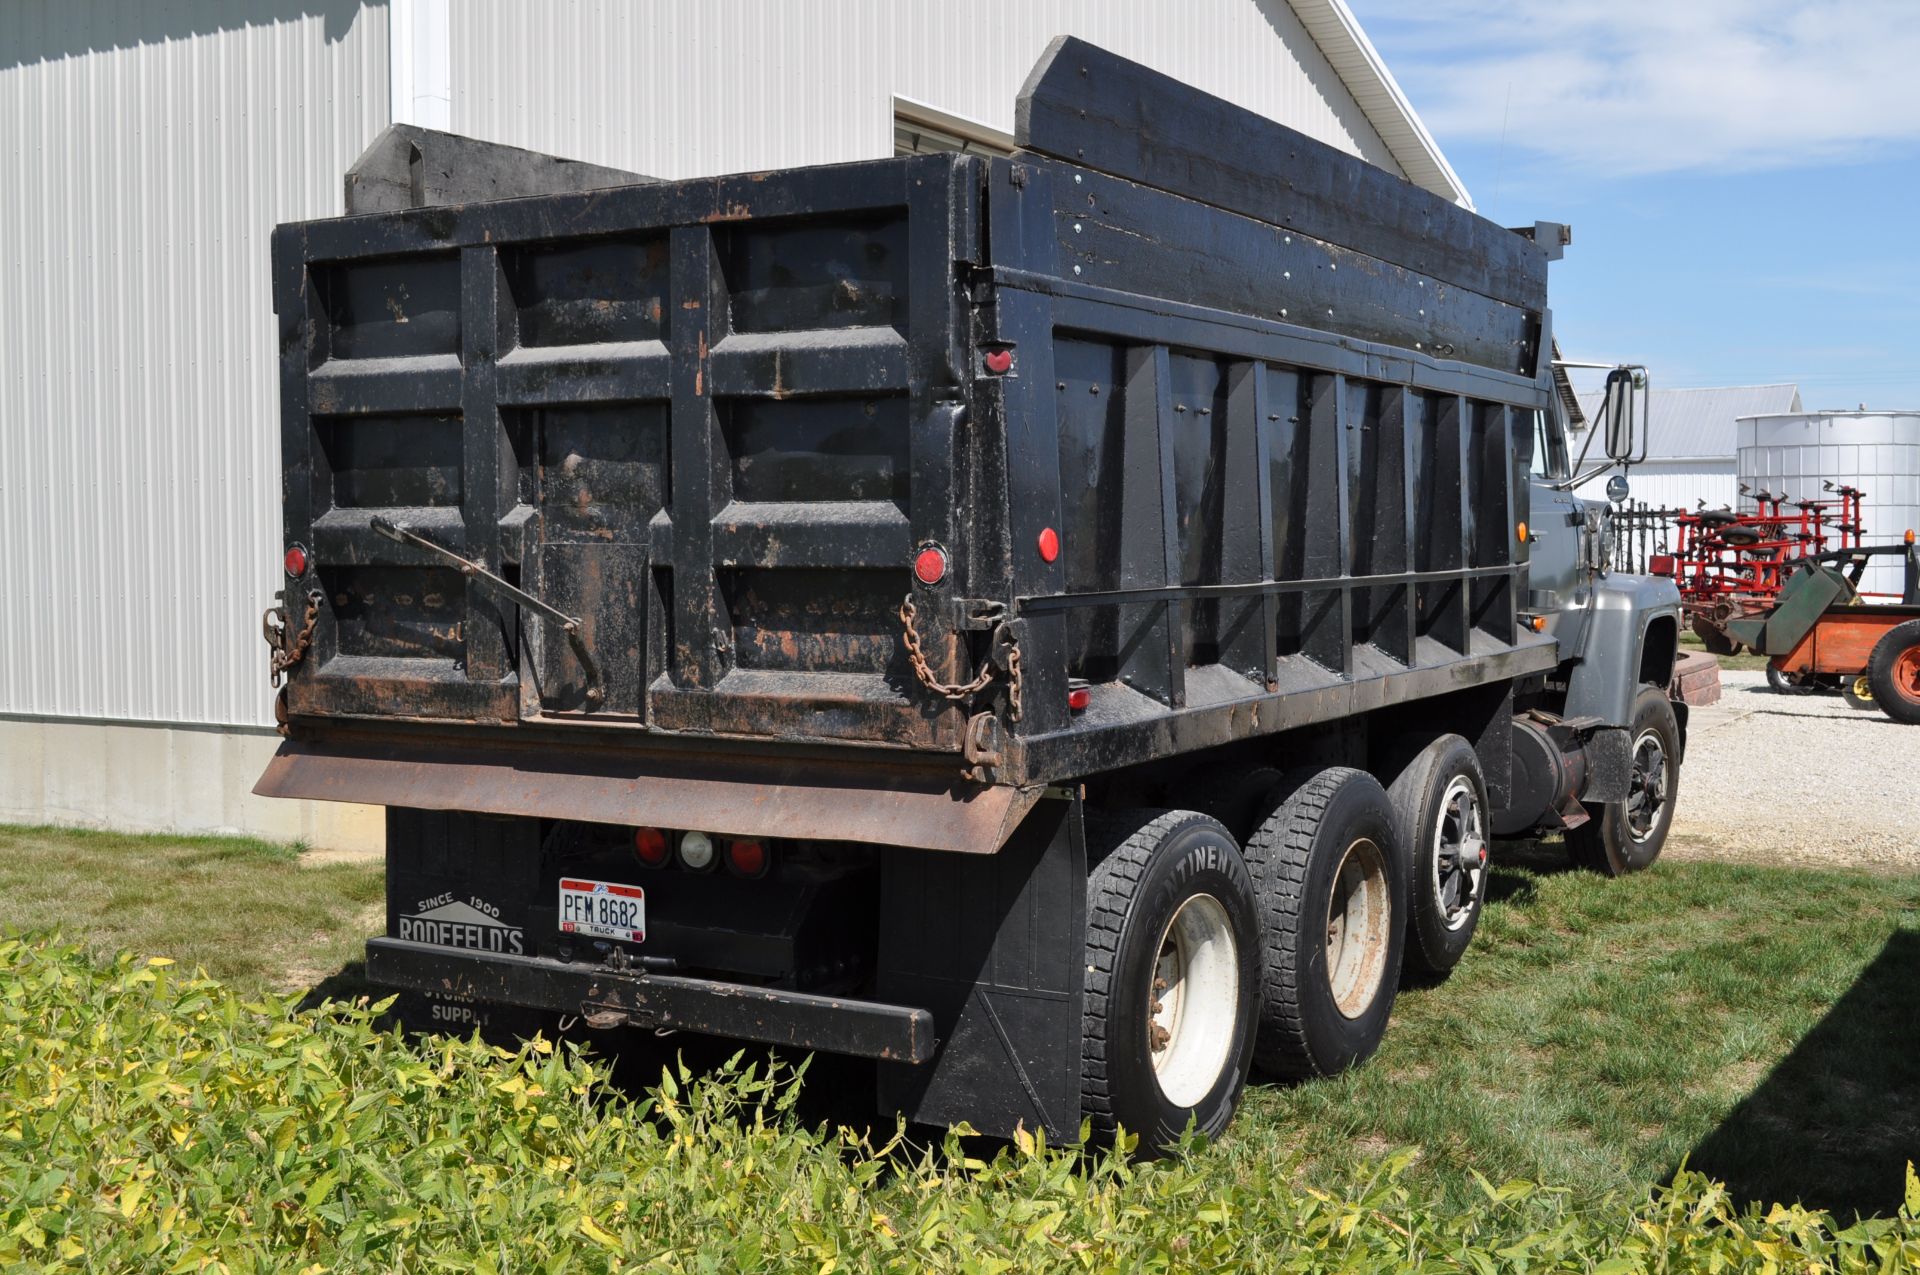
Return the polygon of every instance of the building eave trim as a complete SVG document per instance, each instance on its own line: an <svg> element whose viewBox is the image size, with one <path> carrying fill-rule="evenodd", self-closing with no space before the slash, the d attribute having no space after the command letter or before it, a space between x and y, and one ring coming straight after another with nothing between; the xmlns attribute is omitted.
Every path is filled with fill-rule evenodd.
<svg viewBox="0 0 1920 1275"><path fill-rule="evenodd" d="M1465 186L1360 25L1345 0L1287 0L1298 18L1309 32L1410 181L1473 211L1475 206Z"/></svg>

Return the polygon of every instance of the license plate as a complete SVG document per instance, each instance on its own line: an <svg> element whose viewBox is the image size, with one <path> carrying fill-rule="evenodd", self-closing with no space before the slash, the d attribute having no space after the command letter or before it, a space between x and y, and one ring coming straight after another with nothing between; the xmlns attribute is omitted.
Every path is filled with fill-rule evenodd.
<svg viewBox="0 0 1920 1275"><path fill-rule="evenodd" d="M621 883L562 878L559 883L559 927L560 931L641 943L645 937L645 917L644 892L640 887Z"/></svg>

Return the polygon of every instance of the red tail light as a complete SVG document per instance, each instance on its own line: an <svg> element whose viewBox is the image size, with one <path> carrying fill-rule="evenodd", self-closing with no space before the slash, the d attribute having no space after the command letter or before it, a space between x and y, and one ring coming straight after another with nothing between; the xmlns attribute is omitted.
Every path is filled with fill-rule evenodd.
<svg viewBox="0 0 1920 1275"><path fill-rule="evenodd" d="M299 579L305 575L308 567L308 558L306 550L302 545L294 544L286 550L283 561L285 572L290 578Z"/></svg>
<svg viewBox="0 0 1920 1275"><path fill-rule="evenodd" d="M1086 687L1075 687L1068 690L1068 706L1071 711L1079 711L1085 709L1090 704L1090 689Z"/></svg>
<svg viewBox="0 0 1920 1275"><path fill-rule="evenodd" d="M1007 373L1013 365L1013 354L1010 349L1001 348L989 350L985 353L983 362L986 369L990 374L999 375Z"/></svg>
<svg viewBox="0 0 1920 1275"><path fill-rule="evenodd" d="M670 856L668 839L663 831L656 828L645 827L634 830L633 845L635 857L644 865L653 868L663 867L668 861Z"/></svg>
<svg viewBox="0 0 1920 1275"><path fill-rule="evenodd" d="M765 842L753 839L738 839L730 842L726 849L726 858L729 869L736 875L744 877L759 877L767 871L769 864L769 856Z"/></svg>
<svg viewBox="0 0 1920 1275"><path fill-rule="evenodd" d="M931 586L939 583L945 576L948 565L947 557L943 549L936 545L927 545L920 550L915 559L913 567L915 575L922 583Z"/></svg>

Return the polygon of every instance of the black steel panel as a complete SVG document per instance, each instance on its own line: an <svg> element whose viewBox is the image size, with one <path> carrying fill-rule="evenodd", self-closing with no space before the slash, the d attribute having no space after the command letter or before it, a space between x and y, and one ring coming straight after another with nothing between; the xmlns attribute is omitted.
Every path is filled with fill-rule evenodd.
<svg viewBox="0 0 1920 1275"><path fill-rule="evenodd" d="M1454 285L1535 311L1545 304L1546 252L1520 236L1342 151L1073 37L1060 37L1043 54L1016 100L1016 136L1020 146L1232 210L1435 275Z"/></svg>
<svg viewBox="0 0 1920 1275"><path fill-rule="evenodd" d="M1077 800L1050 799L1041 801L999 854L988 857L930 854L891 857L883 863L878 996L930 1008L941 1044L930 1066L881 1068L881 1105L921 1122L943 1125L965 1120L981 1131L1008 1137L1016 1127L1045 1128L1054 1139L1073 1139L1080 1123L1080 1055L1086 854Z"/></svg>
<svg viewBox="0 0 1920 1275"><path fill-rule="evenodd" d="M1145 296L1290 322L1508 372L1532 375L1538 350L1539 312L1448 285L1432 276L1205 204L1101 174L1050 164L1057 200L1055 228L1062 273L1078 282Z"/></svg>

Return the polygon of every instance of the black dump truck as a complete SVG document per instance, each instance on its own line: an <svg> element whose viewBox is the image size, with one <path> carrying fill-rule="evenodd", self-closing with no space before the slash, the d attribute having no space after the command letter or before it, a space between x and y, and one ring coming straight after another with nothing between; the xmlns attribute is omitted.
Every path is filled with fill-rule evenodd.
<svg viewBox="0 0 1920 1275"><path fill-rule="evenodd" d="M1320 1077L1365 1060L1381 1039L1404 969L1448 971L1476 927L1493 839L1563 831L1572 855L1616 874L1652 861L1673 815L1685 717L1667 698L1679 624L1673 584L1609 572L1601 507L1572 495L1545 286L1562 228L1505 229L1334 149L1073 38L1053 43L1021 92L1012 156L927 155L665 183L416 134L390 181L358 172L359 207L421 204L279 227L272 266L280 339L287 588L267 622L286 738L257 792L387 806L388 932L368 944L368 974L458 1023L521 1010L872 1058L880 1110L992 1132L1129 1128L1151 1145L1227 1126L1249 1075ZM1631 413L1607 430L1610 456L1633 452Z"/></svg>

